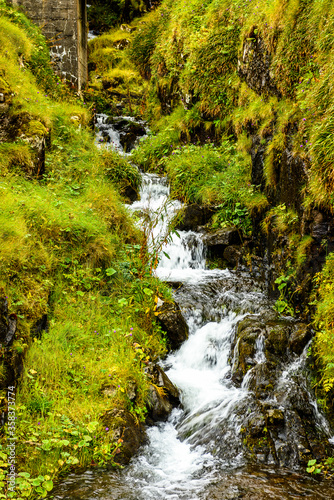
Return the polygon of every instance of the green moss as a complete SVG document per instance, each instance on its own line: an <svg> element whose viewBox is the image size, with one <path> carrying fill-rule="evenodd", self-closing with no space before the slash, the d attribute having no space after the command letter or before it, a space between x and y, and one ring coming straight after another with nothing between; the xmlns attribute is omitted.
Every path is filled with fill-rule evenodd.
<svg viewBox="0 0 334 500"><path fill-rule="evenodd" d="M24 134L30 137L34 136L43 137L47 134L47 130L44 124L39 121L35 120L30 120L32 121L29 121L25 128L23 130Z"/></svg>

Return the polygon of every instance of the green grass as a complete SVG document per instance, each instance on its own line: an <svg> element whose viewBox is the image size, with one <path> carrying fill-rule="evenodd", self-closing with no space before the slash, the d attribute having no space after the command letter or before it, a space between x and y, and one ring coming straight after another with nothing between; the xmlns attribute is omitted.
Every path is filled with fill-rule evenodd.
<svg viewBox="0 0 334 500"><path fill-rule="evenodd" d="M210 142L204 146L187 145L175 149L165 161L165 166L171 185L171 195L187 203L195 203L214 206L218 209L212 221L212 228L218 228L233 225L243 230L245 234L249 234L251 230L251 214L262 211L269 204L264 196L258 192L257 188L251 185L249 160L239 153L229 140L224 140L219 148Z"/></svg>
<svg viewBox="0 0 334 500"><path fill-rule="evenodd" d="M137 192L141 183L138 170L117 154L95 146L93 133L87 126L91 117L86 105L64 89L53 76L54 95L46 94L46 87L50 88L49 75L41 58L36 68L31 62L42 36L24 17L1 4L0 90L5 92L8 106L5 110L14 130L0 146L0 298L8 297L9 312L18 317L18 326L13 345L0 351L1 406L5 410L7 389L11 371L24 362L23 375L15 380L18 423L17 428L17 469L20 474L17 485L18 497L8 493L8 498L42 498L51 489L54 481L74 467L117 462L117 453L121 445L105 427L102 416L110 409L127 409L139 422L145 418L148 384L144 371L145 364L166 352L164 336L156 322L154 311L157 296L172 299L168 288L150 275L150 258L146 253L145 240L125 206L122 194L129 186ZM44 175L35 176L33 167L36 161L34 141L45 139L47 143ZM3 434L0 452L0 482L6 472L6 434ZM47 313L48 327L46 332L38 331L37 325ZM23 54L25 66L19 66Z"/></svg>

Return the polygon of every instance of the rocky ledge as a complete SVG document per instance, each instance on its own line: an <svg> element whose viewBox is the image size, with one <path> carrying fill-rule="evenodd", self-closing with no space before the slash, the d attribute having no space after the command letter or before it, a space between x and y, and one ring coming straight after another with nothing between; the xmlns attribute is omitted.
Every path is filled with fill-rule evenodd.
<svg viewBox="0 0 334 500"><path fill-rule="evenodd" d="M243 445L250 460L271 465L275 464L284 467L305 466L310 458L321 459L332 452L326 433L322 427L314 425L317 415L316 405L306 387L305 378L301 368L307 354L307 345L312 336L312 332L309 326L290 318L278 318L274 311L261 319L256 316L249 315L238 324L231 350L231 357L233 364L231 377L235 384L247 388L253 396L251 401L248 400L242 427Z"/></svg>

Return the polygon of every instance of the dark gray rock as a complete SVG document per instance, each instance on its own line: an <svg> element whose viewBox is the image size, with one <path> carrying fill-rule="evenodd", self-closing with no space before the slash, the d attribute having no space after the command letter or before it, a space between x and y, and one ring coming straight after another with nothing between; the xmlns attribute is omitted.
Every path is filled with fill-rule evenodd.
<svg viewBox="0 0 334 500"><path fill-rule="evenodd" d="M289 349L293 352L299 355L303 352L304 348L312 337L312 332L309 326L303 323L298 323L293 329L289 339Z"/></svg>
<svg viewBox="0 0 334 500"><path fill-rule="evenodd" d="M228 227L226 228L217 230L213 233L209 233L203 236L203 240L207 247L225 247L241 243L241 240L239 232L236 228L232 227Z"/></svg>
<svg viewBox="0 0 334 500"><path fill-rule="evenodd" d="M166 420L172 409L180 404L179 396L179 392L175 385L171 381L159 365L155 364L150 364L145 370L149 379L153 382L150 386L148 400L148 413L147 422L148 424L160 421Z"/></svg>
<svg viewBox="0 0 334 500"><path fill-rule="evenodd" d="M142 125L133 122L129 122L129 124L125 127L122 130L120 138L120 141L124 150L128 152L133 149L138 138L143 136L147 133L145 129Z"/></svg>
<svg viewBox="0 0 334 500"><path fill-rule="evenodd" d="M265 47L263 40L256 34L256 28L254 27L249 35L244 42L242 56L238 61L238 72L241 79L245 80L248 86L253 90L259 94L268 94L280 96L274 80L271 74L270 68L271 58Z"/></svg>
<svg viewBox="0 0 334 500"><path fill-rule="evenodd" d="M198 230L198 227L207 224L214 213L214 209L211 207L196 204L192 204L184 207L181 213L181 219L176 223L175 229L188 231L190 230L194 231Z"/></svg>
<svg viewBox="0 0 334 500"><path fill-rule="evenodd" d="M17 318L16 314L8 314L8 305L7 298L2 297L0 300L0 344L2 344L6 347L10 345L14 339L15 334L17 326Z"/></svg>
<svg viewBox="0 0 334 500"><path fill-rule="evenodd" d="M6 298L1 296L0 301L0 343L4 342L7 335L8 327L8 303Z"/></svg>
<svg viewBox="0 0 334 500"><path fill-rule="evenodd" d="M266 420L267 426L271 426L282 425L284 424L284 414L282 410L278 409L270 409L266 411Z"/></svg>
<svg viewBox="0 0 334 500"><path fill-rule="evenodd" d="M135 188L130 185L126 186L122 189L122 195L130 201L131 203L139 199L139 194L137 190Z"/></svg>
<svg viewBox="0 0 334 500"><path fill-rule="evenodd" d="M5 346L9 346L12 342L14 340L14 336L16 331L17 323L17 318L16 314L10 314L8 317L8 326L7 333L5 338L4 343Z"/></svg>
<svg viewBox="0 0 334 500"><path fill-rule="evenodd" d="M161 421L165 421L172 410L173 406L164 396L164 392L156 387L151 385L149 389L148 402L148 423Z"/></svg>
<svg viewBox="0 0 334 500"><path fill-rule="evenodd" d="M241 251L240 247L235 245L231 245L231 246L226 247L223 253L223 257L228 263L233 265L234 266L238 265L239 262L241 258Z"/></svg>
<svg viewBox="0 0 334 500"><path fill-rule="evenodd" d="M163 302L157 309L157 318L162 328L167 334L168 342L169 345L172 350L178 349L181 345L188 337L189 330L186 322L183 316L179 307L176 303L171 303Z"/></svg>

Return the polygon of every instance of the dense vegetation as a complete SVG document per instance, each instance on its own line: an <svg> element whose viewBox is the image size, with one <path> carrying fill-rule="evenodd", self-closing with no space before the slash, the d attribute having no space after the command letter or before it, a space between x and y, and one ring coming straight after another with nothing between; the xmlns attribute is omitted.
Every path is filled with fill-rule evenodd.
<svg viewBox="0 0 334 500"><path fill-rule="evenodd" d="M0 321L7 301L9 313L19 320L14 343L10 347L0 346L1 412L6 406L7 385L16 385L22 370L20 387L16 395L17 434L16 453L20 475L17 488L23 497L43 497L52 486L52 481L74 465L102 464L115 461L120 444L103 421L103 416L110 408L128 410L138 422L145 418L148 384L142 364L166 351L163 335L154 317L155 296L169 293L150 273L150 265L143 237L125 208L121 193L129 186L138 191L140 181L137 170L116 154L96 147L93 133L88 127L91 114L86 104L72 96L65 85L53 74L44 37L25 17L0 3L0 92L5 95L5 103L1 105L0 182ZM4 433L0 454L0 497L5 498L3 493L7 437ZM45 169L39 158L45 152ZM128 395L135 390L136 398Z"/></svg>
<svg viewBox="0 0 334 500"><path fill-rule="evenodd" d="M254 251L263 251L264 242L273 241L272 258L276 266L277 309L284 314L302 314L314 322L317 331L313 347L318 373L316 384L319 396L330 411L334 400L333 291L334 266L330 233L319 239L312 232L313 217L329 220L333 214L333 75L334 7L331 0L164 0L158 8L120 29L120 23L130 21L135 14L146 12L146 2L132 2L95 0L90 8L92 27L105 29L116 23L116 28L90 42L90 84L85 93L85 101L75 98L52 71L45 39L25 17L0 2L0 92L7 98L0 112L0 301L8 300L10 313L18 316L18 331L11 349L2 348L0 374L2 387L24 367L17 399L19 426L17 448L20 461L22 497L44 496L55 478L74 465L102 464L115 461L120 444L102 423L104 413L111 408L127 409L140 421L145 417L148 382L142 370L144 362L165 352L164 338L154 318L156 296L169 296L165 287L153 278L143 235L137 230L123 203L127 186L137 190L140 182L136 168L116 154L96 148L89 126L93 109L117 113L122 102L122 112L148 118L153 132L134 153L131 159L145 170L169 173L173 195L186 202L215 207L211 229L234 225L243 231L245 238L253 237ZM42 150L46 156L44 171L38 161ZM318 254L320 263L311 268L313 255ZM136 400L128 396L135 386ZM3 447L0 458L6 459Z"/></svg>
<svg viewBox="0 0 334 500"><path fill-rule="evenodd" d="M309 319L315 310L317 333L313 347L319 370L318 394L328 409L332 408L334 392L333 314L330 296L334 270L332 258L328 258L324 271L320 271L327 254L333 250L331 233L317 233L318 221L330 227L333 214L332 151L334 100L332 80L334 59L333 54L334 7L332 2L325 0L292 0L285 2L277 0L190 1L186 2L165 0L136 32L130 50L130 55L141 74L148 82L146 114L152 121L155 134L134 153L134 160L144 168L168 171L175 194L191 202L219 205L220 210L214 221L214 226L235 223L247 232L252 218L254 241L267 240L272 249L278 292L277 308L281 313L302 313ZM309 297L313 287L316 295L316 300L310 301ZM313 276L319 271L313 286Z"/></svg>

